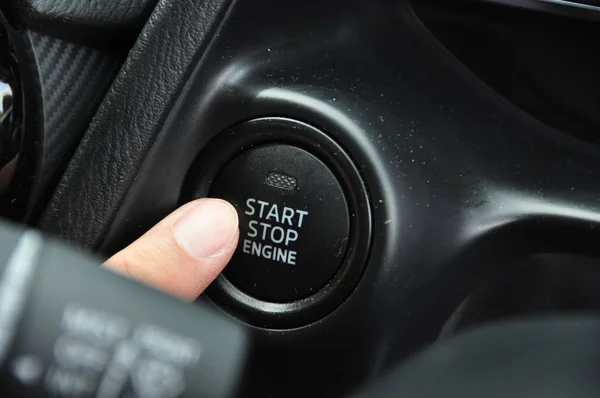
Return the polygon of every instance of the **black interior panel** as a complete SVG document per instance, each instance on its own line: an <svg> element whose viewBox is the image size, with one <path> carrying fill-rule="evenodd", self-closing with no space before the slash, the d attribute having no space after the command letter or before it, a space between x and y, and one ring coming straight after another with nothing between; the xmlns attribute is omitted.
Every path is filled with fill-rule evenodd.
<svg viewBox="0 0 600 398"><path fill-rule="evenodd" d="M249 363L242 385L243 396L346 396L437 339L457 310L483 284L523 260L550 253L597 259L600 234L600 150L597 146L597 53L591 50L598 32L594 23L493 4L427 1L417 4L406 0L342 1L178 1L160 0L85 134L39 223L41 229L79 246L109 255L126 246L191 197L186 182L210 174L226 160L195 168L198 157L226 139L234 126L255 119L283 118L318 129L345 154L361 176L356 185L371 211L368 232L358 234L369 242L358 277L345 285L343 299L320 314L273 327L253 320L229 300L241 300L232 295L223 297L213 291L201 298L244 325L252 336ZM477 305L453 325L463 328L496 318ZM295 300L282 307L265 301L259 309L274 319L300 304ZM303 129L291 130L301 142L315 141ZM286 143L286 135L267 130L275 144ZM555 303L558 309L571 310L569 303ZM357 224L356 215L350 215L350 227ZM338 287L327 283L319 292Z"/></svg>
<svg viewBox="0 0 600 398"><path fill-rule="evenodd" d="M157 131L161 127L180 92L194 62L198 61L211 39L228 4L222 0L202 2L201 6L193 7L188 3L159 4L155 11L154 22L146 27L141 38L136 44L89 129L55 193L40 224L43 229L72 243L87 247L98 247L111 221L115 216L130 185L155 139ZM92 219L64 216L83 205ZM80 193L76 198L70 194L75 191Z"/></svg>

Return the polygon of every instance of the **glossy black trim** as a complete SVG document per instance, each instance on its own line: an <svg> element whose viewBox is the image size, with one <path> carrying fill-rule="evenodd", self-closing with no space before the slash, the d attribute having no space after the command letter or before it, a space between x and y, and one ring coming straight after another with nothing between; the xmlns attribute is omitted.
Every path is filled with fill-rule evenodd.
<svg viewBox="0 0 600 398"><path fill-rule="evenodd" d="M600 5L587 4L583 1L553 0L478 0L476 1L515 7L546 13L559 15L574 18L596 21L600 21Z"/></svg>

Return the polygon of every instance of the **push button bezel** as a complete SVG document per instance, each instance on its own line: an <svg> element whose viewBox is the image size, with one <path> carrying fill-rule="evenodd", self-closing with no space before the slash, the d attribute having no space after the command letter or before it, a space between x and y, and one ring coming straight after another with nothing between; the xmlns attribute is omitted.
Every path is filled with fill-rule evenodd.
<svg viewBox="0 0 600 398"><path fill-rule="evenodd" d="M368 192L357 168L343 148L320 130L305 123L285 118L272 117L251 120L232 127L218 135L199 155L190 170L182 196L182 202L208 196L212 185L222 168L241 153L258 145L273 144L294 145L311 153L329 167L338 180L346 197L350 218L350 230L348 248L344 261L331 281L315 294L303 299L286 303L276 303L260 300L241 291L222 275L207 289L207 294L211 301L237 318L254 326L273 328L286 328L297 327L311 323L324 317L336 309L348 297L358 284L367 261L371 244L371 213Z"/></svg>

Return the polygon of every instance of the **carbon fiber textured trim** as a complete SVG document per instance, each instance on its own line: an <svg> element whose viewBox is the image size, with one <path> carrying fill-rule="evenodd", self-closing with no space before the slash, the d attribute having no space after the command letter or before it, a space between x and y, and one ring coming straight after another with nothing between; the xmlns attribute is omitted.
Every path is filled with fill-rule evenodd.
<svg viewBox="0 0 600 398"><path fill-rule="evenodd" d="M130 48L147 20L156 4L157 0L11 0L2 0L8 4L3 7L13 7L15 18L19 24L42 34L74 42L112 50L117 47Z"/></svg>
<svg viewBox="0 0 600 398"><path fill-rule="evenodd" d="M34 200L40 201L40 195L46 195L48 190L52 189L58 180L87 127L108 90L124 59L124 55L117 55L33 32L29 32L40 80L44 120L44 137L42 145L42 160L39 168L34 191Z"/></svg>

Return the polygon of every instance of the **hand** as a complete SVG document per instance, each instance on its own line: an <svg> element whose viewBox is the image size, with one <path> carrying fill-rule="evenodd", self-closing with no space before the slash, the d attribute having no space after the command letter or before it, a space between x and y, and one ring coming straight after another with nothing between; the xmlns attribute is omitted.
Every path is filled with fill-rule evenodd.
<svg viewBox="0 0 600 398"><path fill-rule="evenodd" d="M237 246L239 235L237 212L233 206L223 200L215 199L199 199L183 206L168 216L135 242L108 260L104 266L117 272L187 300L195 300L224 268L231 258Z"/></svg>

